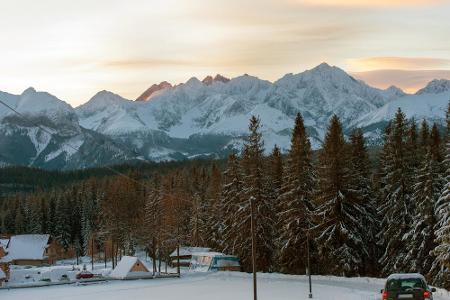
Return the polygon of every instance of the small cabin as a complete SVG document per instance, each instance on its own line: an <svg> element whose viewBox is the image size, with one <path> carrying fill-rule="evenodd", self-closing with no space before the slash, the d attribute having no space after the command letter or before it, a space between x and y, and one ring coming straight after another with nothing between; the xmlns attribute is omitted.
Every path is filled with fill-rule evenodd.
<svg viewBox="0 0 450 300"><path fill-rule="evenodd" d="M206 252L204 253L194 253L192 256L190 266L190 271L199 272L222 271L241 271L240 261L238 257L217 252Z"/></svg>
<svg viewBox="0 0 450 300"><path fill-rule="evenodd" d="M153 276L153 274L149 272L148 268L141 262L141 260L136 257L128 256L123 256L120 261L111 273L110 277L118 279L132 279L147 278Z"/></svg>
<svg viewBox="0 0 450 300"><path fill-rule="evenodd" d="M48 234L25 234L23 235L18 235L12 236L8 243L7 254L0 259L0 263L6 263L16 265L42 265L50 263L47 254L46 256L48 246L49 236Z"/></svg>
<svg viewBox="0 0 450 300"><path fill-rule="evenodd" d="M195 253L204 253L210 251L210 248L202 247L189 247L183 246L179 248L179 253L180 267L189 267L191 262L192 255ZM176 249L170 254L171 266L176 267L178 263L177 249Z"/></svg>

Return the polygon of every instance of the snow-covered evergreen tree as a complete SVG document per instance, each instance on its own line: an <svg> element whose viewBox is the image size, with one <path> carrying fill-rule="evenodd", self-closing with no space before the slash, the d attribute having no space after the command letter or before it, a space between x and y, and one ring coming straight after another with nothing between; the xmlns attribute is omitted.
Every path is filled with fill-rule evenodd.
<svg viewBox="0 0 450 300"><path fill-rule="evenodd" d="M350 192L355 202L359 203L364 209L365 214L360 217L363 223L364 232L362 235L363 239L363 248L362 246L364 274L375 274L376 270L376 263L378 255L378 249L374 246L376 243L376 235L379 229L379 224L377 216L377 210L376 197L372 187L371 177L371 164L365 143L365 139L361 130L357 129L351 133L350 140L350 161Z"/></svg>
<svg viewBox="0 0 450 300"><path fill-rule="evenodd" d="M378 236L378 243L385 250L379 261L382 274L389 274L393 272L404 270L405 258L408 252L403 240L403 236L409 232L410 226L414 212L411 200L413 178L411 178L411 166L409 163L412 157L408 152L412 143L408 141L408 131L407 124L404 113L399 109L396 114L391 126L385 139L385 145L380 159L382 164L383 174L381 180L382 186L380 203L379 208L379 214L382 218L381 223L381 230Z"/></svg>
<svg viewBox="0 0 450 300"><path fill-rule="evenodd" d="M256 226L255 233L256 237L257 267L258 271L270 271L272 266L272 261L274 253L274 241L272 236L274 227L274 203L271 203L268 194L267 180L265 178L263 160L264 147L260 130L260 120L254 116L250 120L249 130L250 132L245 143L242 157L243 175L243 180L242 193L231 226L232 236L233 254L239 255L244 270L251 270L251 211L250 200L253 196L255 203L255 210Z"/></svg>
<svg viewBox="0 0 450 300"><path fill-rule="evenodd" d="M311 226L311 218L310 214L313 209L313 198L316 184L315 171L312 164L312 154L311 145L305 129L302 116L297 114L291 140L291 146L289 151L281 190L281 194L278 200L278 227L280 248L278 258L281 271L296 274L304 273L306 266L305 262L306 256L306 243L307 233Z"/></svg>
<svg viewBox="0 0 450 300"><path fill-rule="evenodd" d="M219 206L219 211L221 212L222 218L217 220L215 226L215 230L221 237L221 247L225 253L236 253L235 246L235 239L238 232L236 232L234 224L241 220L236 220L235 216L243 197L242 192L243 184L242 180L243 176L241 167L238 158L235 154L231 154L228 159L227 167L224 173L224 183L222 188L220 205Z"/></svg>
<svg viewBox="0 0 450 300"><path fill-rule="evenodd" d="M61 197L57 200L56 207L56 219L55 230L56 238L64 250L68 250L71 244L71 229L70 224L71 208L68 204L68 201Z"/></svg>
<svg viewBox="0 0 450 300"><path fill-rule="evenodd" d="M365 204L353 193L349 154L348 147L345 142L342 130L342 126L337 116L333 115L325 139L323 147L319 155L318 170L318 185L317 208L315 214L315 221L316 243L323 262L327 271L336 274L350 275L361 274L364 270L363 262L368 253L364 244L365 240L365 232L363 216L367 215Z"/></svg>
<svg viewBox="0 0 450 300"><path fill-rule="evenodd" d="M223 216L220 205L221 195L221 190L222 178L220 170L217 165L213 162L211 169L211 174L207 192L207 200L209 204L208 214L206 215L205 234L205 242L207 246L213 249L221 249L221 237L220 226L215 225L222 220Z"/></svg>
<svg viewBox="0 0 450 300"><path fill-rule="evenodd" d="M414 187L414 193L412 199L415 203L416 208L415 215L412 219L413 222L409 232L403 237L404 247L410 249L405 258L405 268L411 272L418 272L423 274L427 274L432 266L433 258L429 253L434 249L435 245L434 241L435 237L434 233L436 222L434 208L442 187L440 178L439 167L439 162L433 158L430 146L428 150L417 176L416 183Z"/></svg>
<svg viewBox="0 0 450 300"><path fill-rule="evenodd" d="M435 258L433 264L431 273L433 276L433 283L437 285L449 288L450 286L450 208L450 101L449 103L446 118L447 122L445 154L445 159L443 163L445 171L443 183L444 183L440 196L435 206L435 210L437 222L435 233L437 246L432 252Z"/></svg>

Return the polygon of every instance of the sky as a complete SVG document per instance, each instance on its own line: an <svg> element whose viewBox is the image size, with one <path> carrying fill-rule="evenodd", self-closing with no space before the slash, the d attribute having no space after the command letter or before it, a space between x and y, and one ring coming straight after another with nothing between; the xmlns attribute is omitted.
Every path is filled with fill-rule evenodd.
<svg viewBox="0 0 450 300"><path fill-rule="evenodd" d="M337 66L372 85L383 88L394 84L412 93L434 78L450 78L450 0L178 0L38 0L0 0L0 90L18 94L30 86L51 93L75 106L85 103L99 90L109 90L130 99L135 99L151 85L165 80L174 84L184 82L194 76L201 79L208 75L222 74L228 77L235 77L245 73L273 81L288 73L298 73L324 62Z"/></svg>

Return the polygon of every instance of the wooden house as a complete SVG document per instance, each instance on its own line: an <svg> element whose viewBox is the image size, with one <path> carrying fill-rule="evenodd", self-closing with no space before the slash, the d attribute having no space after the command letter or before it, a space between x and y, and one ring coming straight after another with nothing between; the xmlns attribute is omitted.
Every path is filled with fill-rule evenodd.
<svg viewBox="0 0 450 300"><path fill-rule="evenodd" d="M5 263L15 265L44 265L50 263L49 258L47 255L48 250L49 234L26 234L24 235L18 235L12 236L9 242L7 250L7 254L0 259L0 263Z"/></svg>

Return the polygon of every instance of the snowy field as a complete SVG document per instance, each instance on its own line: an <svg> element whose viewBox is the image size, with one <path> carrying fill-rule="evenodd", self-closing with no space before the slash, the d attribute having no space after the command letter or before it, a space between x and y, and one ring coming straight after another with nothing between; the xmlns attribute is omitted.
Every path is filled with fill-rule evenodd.
<svg viewBox="0 0 450 300"><path fill-rule="evenodd" d="M127 299L134 300L154 299L169 300L207 300L215 299L220 300L231 299L235 300L252 298L252 278L250 274L231 272L221 272L217 273L208 273L184 274L181 279L161 279L126 281L113 281L88 285L79 285L75 284L59 286L4 290L0 290L0 300L7 300L30 299L35 300L58 299L109 300ZM380 292L384 280L364 278L346 278L313 276L313 287L314 299L331 300L370 300L381 299ZM296 299L300 300L307 299L308 285L306 276L294 276L275 274L259 274L258 283L259 299ZM436 300L448 300L450 297L442 294L434 296Z"/></svg>

